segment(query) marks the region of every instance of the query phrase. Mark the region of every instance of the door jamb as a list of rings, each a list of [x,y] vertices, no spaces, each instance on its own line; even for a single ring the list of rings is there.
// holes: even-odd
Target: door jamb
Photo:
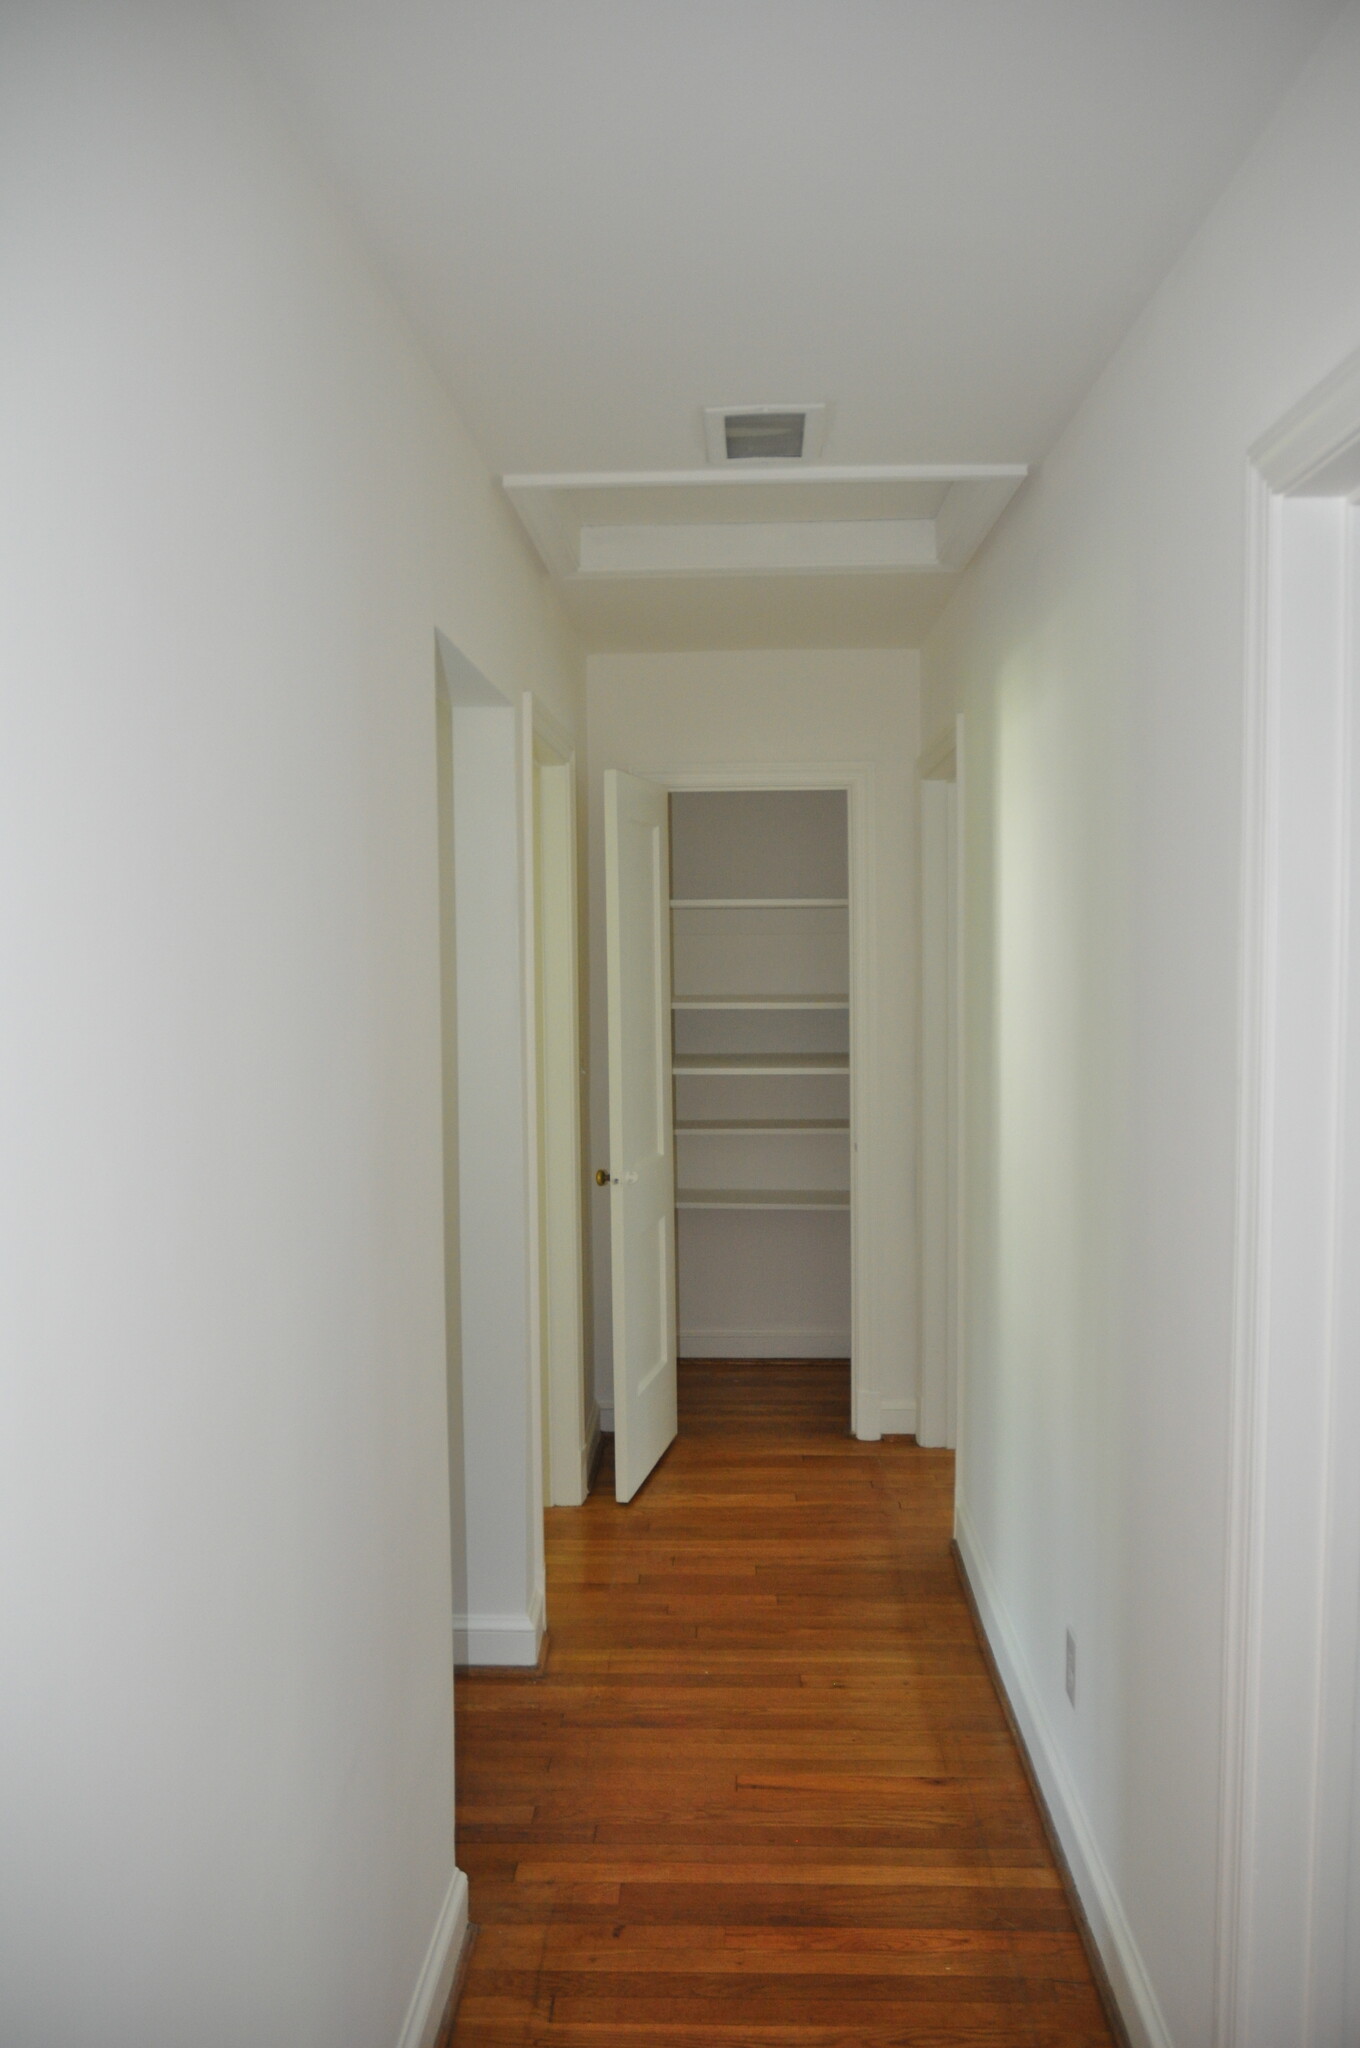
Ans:
[[[571,736],[529,691],[521,699],[525,895],[526,1119],[530,1205],[530,1324],[535,1416],[533,1462],[545,1495],[538,1505],[580,1505],[587,1496],[594,1443],[599,1435],[598,1409],[586,1389],[584,1325],[584,1243],[581,1162],[579,916],[576,829],[576,750]],[[541,819],[537,770],[562,779],[563,803],[556,826],[551,901],[543,901],[539,864]],[[540,957],[541,910],[556,918],[558,944],[546,959]],[[545,1014],[553,1016],[551,1031],[545,1030]]]
[[[1355,855],[1347,738],[1357,684],[1357,594],[1339,561],[1322,599],[1324,628],[1305,652],[1300,690],[1295,571],[1287,567],[1290,499],[1360,499],[1360,355],[1358,351],[1250,451],[1236,1259],[1228,1509],[1215,2048],[1259,2048],[1279,2036],[1280,2013],[1261,2004],[1265,1984],[1290,2003],[1284,2031],[1298,2038],[1335,2038],[1319,2005],[1338,1997],[1336,1931],[1319,1922],[1337,1874],[1329,1744],[1340,1718],[1355,1727],[1355,1588],[1339,1565],[1356,1551],[1355,1514],[1337,1516],[1355,1489],[1342,1475],[1360,1436],[1339,1354],[1337,1261],[1324,1257],[1303,1271],[1279,1222],[1282,1204],[1300,1196],[1310,1230],[1324,1246],[1340,1242],[1345,1158],[1336,1136],[1348,1109],[1343,1082],[1355,1079],[1354,960],[1347,960],[1347,927],[1356,919],[1347,870]],[[1298,1063],[1288,1064],[1286,1000],[1299,989],[1281,963],[1282,934],[1297,943],[1298,896],[1288,881],[1301,844],[1325,834],[1316,872],[1328,874],[1329,909],[1303,956],[1309,991],[1333,1054],[1314,1070],[1308,1124],[1318,1135],[1314,1170],[1292,1188],[1277,1153],[1299,1086]],[[1308,814],[1283,783],[1280,755],[1318,695],[1336,736],[1332,791],[1318,790]],[[1281,1488],[1299,1488],[1301,1464],[1319,1502],[1303,1577],[1284,1602],[1269,1578]],[[1315,1652],[1285,1667],[1302,1694],[1307,1733],[1302,1757],[1272,1734],[1272,1678],[1280,1673],[1286,1608],[1308,1614]],[[1282,1324],[1303,1332],[1305,1427],[1280,1432],[1280,1402],[1302,1361]],[[1262,1905],[1261,1888],[1284,1857],[1295,1872],[1292,1903],[1283,1918]],[[1293,1773],[1305,1791],[1281,1834],[1280,1794]],[[1350,1870],[1352,1944],[1360,1870]],[[1349,562],[1360,551],[1352,511]]]
[[[934,908],[943,914],[945,944],[943,1006],[943,1055],[946,1104],[943,1131],[945,1199],[943,1310],[943,1385],[927,1403],[926,1303],[928,1286],[926,1257],[927,1206],[925,1181],[929,1152],[929,1124],[925,1064],[928,1045],[924,1004],[932,982],[925,955],[928,922],[924,890],[926,871],[924,834],[926,811],[924,788],[920,791],[919,814],[923,833],[919,861],[923,887],[918,923],[922,949],[920,979],[922,1010],[917,1029],[920,1048],[918,1119],[920,1162],[917,1201],[919,1245],[918,1291],[921,1307],[918,1440],[951,1448],[957,1446],[963,1315],[963,1215],[962,1096],[964,1066],[962,1041],[963,917],[963,716],[961,712],[918,759],[918,781],[945,784],[953,791],[943,882],[947,900]]]

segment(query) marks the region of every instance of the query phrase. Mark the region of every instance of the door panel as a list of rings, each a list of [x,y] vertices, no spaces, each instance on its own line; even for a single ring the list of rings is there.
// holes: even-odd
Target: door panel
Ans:
[[[666,791],[618,771],[606,771],[604,788],[607,928],[611,1207],[616,1495],[620,1502],[630,1500],[677,1433],[674,1190],[671,1078],[668,814]]]

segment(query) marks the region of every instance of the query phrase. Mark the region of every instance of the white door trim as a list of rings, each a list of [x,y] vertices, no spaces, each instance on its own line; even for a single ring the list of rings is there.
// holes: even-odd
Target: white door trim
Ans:
[[[958,1141],[958,839],[955,735],[950,731],[947,750],[937,747],[919,763],[920,903],[918,1174],[920,1362],[917,1440],[925,1447],[954,1447],[957,1409],[957,1209]]]
[[[958,1451],[963,1451],[963,1389],[968,1359],[967,1332],[967,1123],[966,1062],[967,992],[966,863],[968,820],[966,717],[959,711],[954,720],[955,756],[954,937],[955,970],[953,1042],[955,1151],[953,1192],[954,1206],[954,1313],[952,1338],[954,1366],[951,1388],[950,1439]]]
[[[857,1438],[876,1441],[882,1433],[882,1346],[886,1340],[878,1307],[880,1260],[889,1254],[881,1230],[879,1100],[875,908],[876,842],[873,763],[808,763],[763,765],[646,768],[647,778],[671,790],[779,790],[839,789],[846,792],[849,858],[851,1213],[851,1428]],[[914,1344],[914,1332],[902,1332],[902,1341]],[[917,1382],[914,1361],[908,1384]]]
[[[576,754],[571,737],[529,691],[521,706],[525,828],[527,1074],[531,1257],[530,1321],[533,1383],[539,1394],[534,1456],[548,1505],[580,1505],[587,1495],[593,1443],[599,1432],[598,1409],[585,1398],[584,1253],[581,1146],[579,912],[576,830]]]
[[[1360,1445],[1353,1386],[1356,1321],[1335,1251],[1354,1219],[1356,1038],[1352,789],[1355,778],[1356,623],[1360,514],[1343,506],[1360,491],[1360,351],[1251,450],[1245,732],[1237,1250],[1229,1486],[1215,2048],[1277,2048],[1282,2040],[1327,2044],[1355,2038],[1345,2006],[1349,1829],[1354,1813],[1357,1599],[1356,1455]],[[1350,1872],[1351,1944],[1359,1872]]]

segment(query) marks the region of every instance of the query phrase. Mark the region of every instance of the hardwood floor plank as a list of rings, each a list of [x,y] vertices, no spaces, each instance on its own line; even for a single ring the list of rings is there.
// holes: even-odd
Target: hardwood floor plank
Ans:
[[[826,1364],[702,1361],[681,1368],[681,1435],[632,1505],[618,1508],[607,1454],[588,1503],[547,1515],[549,1652],[538,1675],[479,1672],[458,1679],[459,1852],[479,1933],[449,2048],[971,2048],[1109,2048],[1111,2037],[1019,1758],[987,1674],[951,1561],[952,1458],[899,1439],[863,1445],[848,1437],[848,1369]]]

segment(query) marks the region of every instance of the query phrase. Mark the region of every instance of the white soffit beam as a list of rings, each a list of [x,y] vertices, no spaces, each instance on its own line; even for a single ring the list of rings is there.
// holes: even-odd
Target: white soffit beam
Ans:
[[[804,469],[783,473],[769,466],[693,472],[506,476],[503,485],[550,572],[561,581],[682,576],[843,573],[926,573],[963,568],[1029,472],[1023,465],[926,465]],[[920,517],[922,486],[936,486],[935,516]],[[867,486],[876,487],[879,516],[863,517]]]
[[[1010,501],[1024,477],[1022,473],[952,482],[934,521],[937,563],[941,569],[960,570],[967,565]]]
[[[646,576],[932,571],[937,569],[935,525],[931,520],[787,521],[783,522],[586,526],[580,530],[578,545],[579,577]]]

